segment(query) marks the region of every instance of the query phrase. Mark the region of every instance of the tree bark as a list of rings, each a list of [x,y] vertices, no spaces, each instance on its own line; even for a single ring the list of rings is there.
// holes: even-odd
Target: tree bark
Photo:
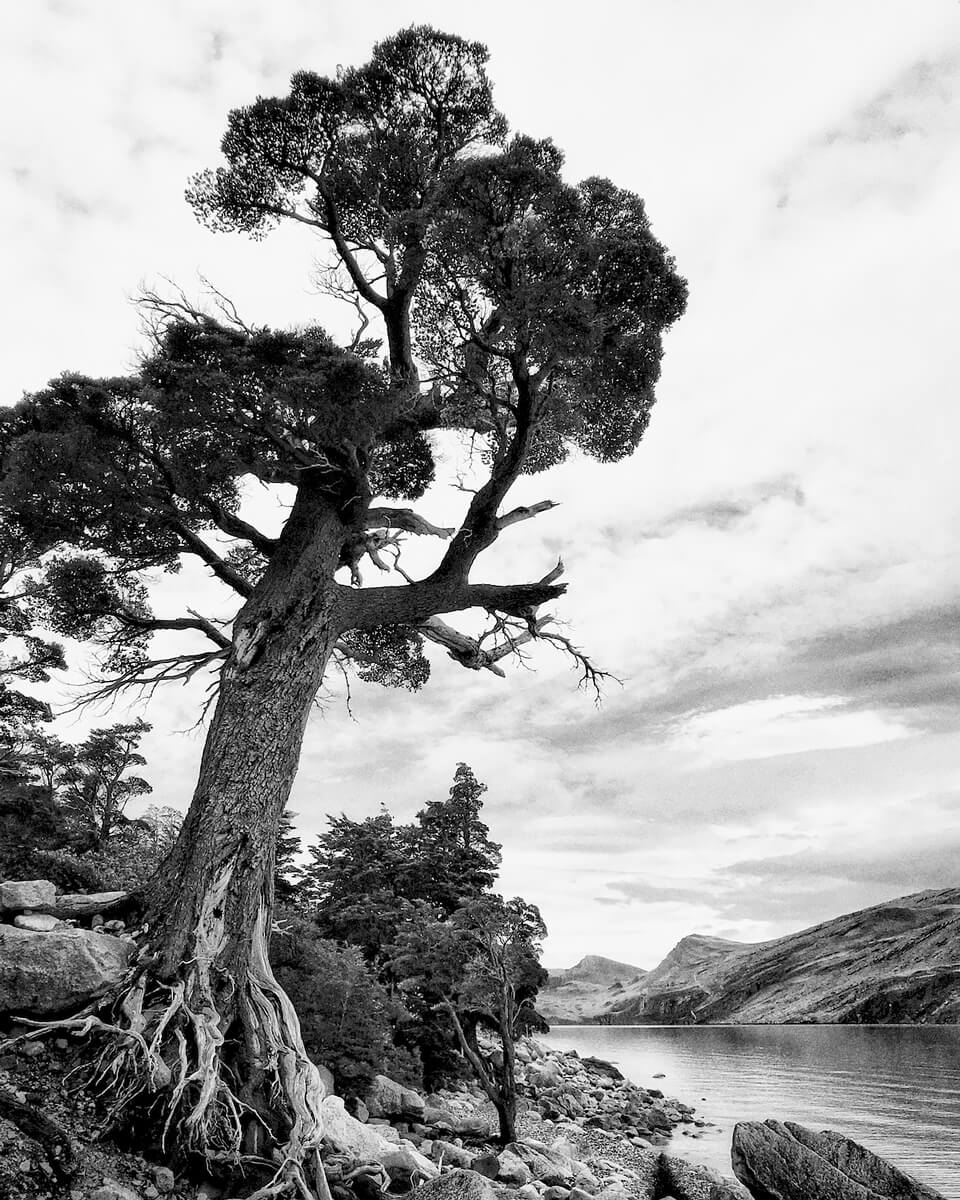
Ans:
[[[238,617],[203,755],[194,798],[176,843],[148,897],[149,939],[155,962],[148,974],[169,997],[160,1024],[169,1034],[177,1066],[167,1081],[162,1064],[153,1067],[173,1092],[170,1113],[180,1142],[209,1154],[211,1147],[260,1156],[269,1152],[268,1128],[288,1171],[297,1171],[306,1151],[316,1152],[322,1131],[319,1108],[324,1086],[305,1053],[294,1009],[272,974],[267,955],[272,918],[276,834],[296,774],[305,726],[336,639],[338,591],[334,578],[345,528],[320,476],[305,479],[264,575]],[[320,1196],[328,1194],[317,1154],[310,1186]]]

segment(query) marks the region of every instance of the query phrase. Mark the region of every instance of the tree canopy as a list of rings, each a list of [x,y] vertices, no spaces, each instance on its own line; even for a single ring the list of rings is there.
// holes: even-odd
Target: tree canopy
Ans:
[[[182,1132],[187,1149],[252,1172],[279,1161],[260,1194],[326,1194],[320,1159],[322,1083],[305,1054],[296,1015],[267,961],[278,837],[312,706],[331,666],[351,667],[367,680],[416,689],[428,678],[424,639],[440,644],[460,666],[503,674],[501,663],[534,639],[561,647],[592,683],[600,673],[541,609],[563,595],[562,562],[531,567],[525,581],[477,581],[477,562],[503,533],[555,507],[551,500],[507,508],[516,480],[559,463],[574,449],[608,463],[634,451],[650,419],[666,331],[683,312],[687,287],[651,227],[641,198],[604,179],[564,180],[562,154],[552,142],[511,133],[493,102],[483,45],[416,25],[377,44],[368,63],[330,77],[299,71],[284,97],[262,98],[229,114],[219,167],[197,174],[186,197],[209,227],[261,237],[281,221],[310,229],[327,255],[322,285],[356,313],[356,333],[342,346],[314,323],[287,330],[247,324],[222,295],[211,313],[180,297],[145,296],[152,334],[138,369],[111,379],[66,373],[0,413],[0,505],[5,537],[27,554],[30,598],[3,609],[8,632],[25,602],[48,630],[100,646],[106,692],[129,685],[148,689],[212,668],[217,683],[197,786],[181,832],[149,894],[147,965],[133,992],[115,999],[111,1028],[136,1025],[103,1068],[120,1110],[140,1104]],[[469,444],[480,483],[448,525],[436,526],[411,507],[437,476],[443,437],[455,435]],[[148,584],[156,571],[176,572],[191,557],[202,562],[224,589],[215,611],[154,612]],[[250,482],[289,488],[292,501],[277,535],[256,527],[242,501]],[[406,535],[437,539],[440,547],[426,573],[411,574],[402,559]],[[455,850],[477,885],[487,876],[493,847],[471,837]],[[18,629],[24,670],[43,670],[43,650]],[[483,614],[483,632],[465,633],[442,618],[470,610]],[[163,656],[152,645],[155,634],[182,634],[184,640]],[[441,829],[430,812],[418,831],[425,847]],[[456,802],[468,824],[473,800],[467,779]],[[363,580],[368,561],[387,577],[374,587]]]

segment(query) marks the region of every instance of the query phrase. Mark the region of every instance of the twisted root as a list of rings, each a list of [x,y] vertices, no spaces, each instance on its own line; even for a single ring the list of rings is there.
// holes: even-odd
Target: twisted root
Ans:
[[[262,905],[255,924],[247,976],[230,994],[232,1012],[246,1033],[249,1058],[271,1083],[268,1112],[277,1112],[288,1129],[285,1142],[274,1149],[269,1160],[243,1151],[245,1129],[252,1120],[271,1134],[263,1114],[239,1096],[234,1073],[223,1055],[226,1021],[218,1006],[214,978],[223,992],[223,971],[216,962],[227,941],[218,903],[229,879],[226,871],[221,888],[214,888],[203,907],[195,941],[195,958],[184,966],[183,978],[171,985],[150,978],[149,963],[140,963],[115,994],[75,1017],[50,1021],[24,1021],[33,1029],[16,1040],[39,1038],[54,1031],[68,1031],[77,1036],[102,1035],[107,1042],[82,1085],[111,1100],[110,1123],[113,1127],[135,1102],[150,1101],[164,1113],[162,1146],[175,1137],[178,1147],[203,1155],[209,1167],[272,1169],[272,1179],[253,1193],[249,1200],[331,1200],[321,1160],[323,1080],[304,1050],[299,1022],[293,1005],[273,975],[267,955],[269,927],[266,908]],[[98,1015],[109,1008],[117,1015],[111,1022]]]

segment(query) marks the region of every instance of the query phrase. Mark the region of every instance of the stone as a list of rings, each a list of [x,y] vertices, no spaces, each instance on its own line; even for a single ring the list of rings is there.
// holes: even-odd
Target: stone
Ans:
[[[496,1180],[511,1185],[522,1187],[531,1181],[531,1171],[519,1156],[507,1149],[501,1152],[499,1156],[499,1171]]]
[[[32,881],[13,881],[0,884],[0,910],[9,910],[19,912],[52,909],[56,901],[56,890],[53,883],[45,880],[34,880]]]
[[[60,926],[60,922],[55,916],[37,912],[31,912],[18,915],[13,919],[13,925],[18,928],[40,933],[46,933],[51,932]]]
[[[416,1200],[497,1200],[497,1193],[489,1180],[472,1171],[464,1169],[455,1169],[420,1186],[415,1193]]]
[[[174,1190],[176,1182],[172,1170],[164,1166],[154,1166],[152,1170],[153,1181],[159,1191],[164,1194],[168,1194]]]
[[[555,1060],[547,1059],[529,1065],[527,1069],[527,1083],[541,1090],[558,1086],[563,1078],[560,1066]]]
[[[346,1112],[343,1099],[335,1096],[327,1096],[321,1103],[324,1141],[336,1151],[344,1154],[359,1162],[372,1161],[383,1163],[395,1155],[399,1147],[382,1134],[378,1127],[361,1123]],[[403,1148],[411,1157],[411,1161],[425,1178],[432,1178],[438,1174],[438,1167],[413,1147]]]
[[[472,1153],[462,1147],[441,1139],[433,1139],[431,1150],[431,1157],[440,1164],[451,1164],[456,1167],[469,1169],[474,1157]]]
[[[497,1154],[493,1153],[484,1153],[474,1158],[471,1162],[470,1169],[486,1178],[493,1180],[498,1178],[500,1167],[500,1160]]]
[[[541,1194],[533,1184],[526,1184],[518,1188],[516,1192],[517,1200],[538,1200]]]
[[[405,1087],[383,1075],[375,1075],[366,1098],[366,1103],[371,1117],[407,1116],[418,1121],[423,1121],[425,1110],[424,1100],[413,1090]]]
[[[461,1136],[481,1138],[487,1137],[490,1132],[490,1123],[486,1118],[473,1114],[466,1114],[455,1119],[454,1132]]]
[[[786,1200],[944,1200],[942,1194],[921,1183],[870,1151],[840,1134],[829,1131],[814,1132],[793,1123],[769,1120],[765,1122],[746,1122],[735,1125],[731,1155],[734,1173],[753,1195],[761,1197],[776,1195]]]
[[[529,1169],[534,1180],[539,1180],[548,1186],[562,1186],[569,1187],[576,1183],[581,1164],[541,1143],[530,1141],[511,1143],[505,1148],[522,1160]]]
[[[323,1083],[325,1095],[331,1095],[335,1094],[335,1083],[333,1073],[324,1064],[316,1064],[316,1069]]]
[[[550,1185],[542,1194],[542,1200],[567,1200],[570,1195],[570,1190],[564,1186],[558,1185]]]
[[[421,1163],[427,1161],[409,1145],[401,1145],[382,1154],[379,1160],[386,1170],[391,1182],[407,1192],[422,1178],[433,1178],[436,1174],[436,1168],[429,1162],[429,1172],[424,1172],[421,1168]]]
[[[357,1098],[353,1104],[353,1114],[356,1119],[362,1123],[366,1123],[370,1117],[370,1113],[365,1103],[361,1099]]]
[[[141,1200],[141,1196],[132,1189],[112,1179],[105,1179],[103,1185],[95,1189],[88,1194],[88,1200]]]
[[[660,1175],[661,1185],[668,1187],[678,1200],[741,1200],[742,1193],[728,1185],[719,1173],[702,1165],[697,1165],[675,1156],[662,1154],[660,1158]]]
[[[0,1014],[14,1013],[41,1016],[55,1015],[77,1007],[105,993],[123,978],[136,951],[136,946],[129,941],[78,929],[65,929],[43,934],[3,924],[0,928]]]

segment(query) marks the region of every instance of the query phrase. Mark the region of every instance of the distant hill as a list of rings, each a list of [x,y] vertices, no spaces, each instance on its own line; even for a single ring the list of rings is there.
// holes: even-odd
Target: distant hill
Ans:
[[[582,1007],[581,1019],[615,1024],[772,1023],[960,1023],[960,888],[917,893],[840,917],[788,936],[759,944],[747,944],[699,935],[685,936],[655,968],[637,981],[594,989],[597,1008]],[[545,1009],[551,1009],[547,991]]]
[[[622,996],[627,985],[638,985],[646,973],[642,968],[595,955],[587,955],[571,968],[550,970],[548,981],[538,999],[537,1008],[549,1022],[555,1024],[587,1022],[601,1008]]]

